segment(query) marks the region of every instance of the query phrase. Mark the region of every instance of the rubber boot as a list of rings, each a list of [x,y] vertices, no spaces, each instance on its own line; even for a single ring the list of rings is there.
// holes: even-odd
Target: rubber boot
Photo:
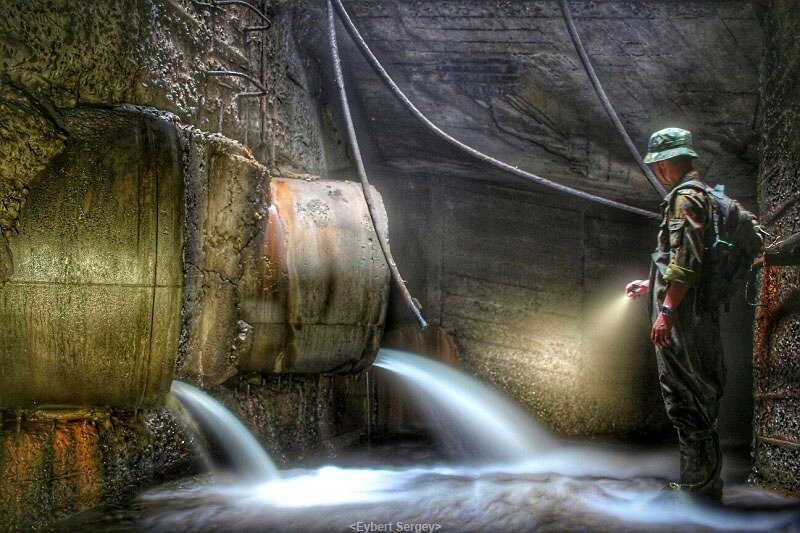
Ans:
[[[715,501],[721,501],[723,484],[720,477],[722,464],[722,457],[716,432],[710,433],[698,433],[692,434],[679,432],[681,459],[680,482],[669,483],[669,490],[685,491]]]

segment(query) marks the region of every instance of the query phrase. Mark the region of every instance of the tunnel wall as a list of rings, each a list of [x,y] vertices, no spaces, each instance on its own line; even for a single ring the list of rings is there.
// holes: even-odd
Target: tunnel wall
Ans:
[[[20,413],[3,412],[0,435],[0,531],[49,531],[55,520],[107,502],[118,502],[130,497],[141,487],[166,481],[175,476],[198,469],[197,456],[182,429],[170,414],[159,411],[145,411],[135,417],[130,413],[97,410],[59,414],[59,419]]]
[[[753,476],[756,481],[770,487],[797,494],[800,488],[800,365],[800,267],[769,267],[762,275],[760,306],[757,314],[755,334],[754,370],[755,386],[754,461]],[[800,231],[800,193],[800,94],[797,90],[797,83],[800,78],[800,1],[771,1],[765,12],[766,50],[762,69],[761,160],[758,189],[762,220],[771,232],[781,237]]]
[[[244,32],[243,27],[264,24],[260,18],[240,6],[213,7],[188,0],[114,0],[102,3],[33,0],[4,3],[5,15],[0,21],[0,32],[7,36],[0,44],[0,113],[5,117],[0,129],[4,150],[0,171],[0,241],[12,238],[20,209],[24,206],[23,190],[66,145],[60,110],[82,106],[105,106],[125,103],[146,106],[175,114],[183,124],[191,125],[204,132],[220,134],[244,144],[273,174],[296,171],[318,173],[324,169],[323,139],[332,136],[330,127],[322,129],[314,101],[316,88],[305,80],[305,62],[294,41],[295,6],[282,0],[263,3],[274,23],[268,31]],[[256,85],[240,77],[206,75],[211,70],[245,72],[269,89],[263,98],[235,97],[241,93],[257,91]],[[12,270],[12,262],[4,242],[0,242],[0,279]]]

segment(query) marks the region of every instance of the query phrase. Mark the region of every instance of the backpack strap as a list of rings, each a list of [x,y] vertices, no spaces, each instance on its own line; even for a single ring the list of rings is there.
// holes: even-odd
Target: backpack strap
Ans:
[[[704,183],[698,180],[689,180],[678,185],[673,192],[673,195],[677,194],[680,191],[687,189],[691,189],[703,192],[707,194],[713,194],[714,189],[712,189]]]

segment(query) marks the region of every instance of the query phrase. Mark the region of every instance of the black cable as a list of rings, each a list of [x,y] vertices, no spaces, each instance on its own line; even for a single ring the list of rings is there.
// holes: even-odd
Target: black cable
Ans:
[[[379,242],[393,278],[401,292],[404,299],[422,328],[427,327],[427,323],[420,311],[404,282],[390,250],[388,237],[380,228],[378,215],[375,208],[375,203],[362,159],[347,97],[338,49],[333,9],[329,0],[328,1],[328,28],[331,51],[338,90],[341,102],[350,144],[366,202]]]
[[[668,193],[644,162],[607,96],[598,78],[578,33],[570,12],[567,0],[558,0],[565,23],[569,31],[570,36],[583,65],[601,102],[607,114],[625,143],[627,148],[642,171],[656,192],[663,198]]]
[[[642,209],[565,186],[520,169],[482,153],[449,135],[434,124],[420,112],[399,88],[391,78],[374,55],[356,28],[339,0],[328,0],[331,1],[345,27],[364,57],[390,90],[421,123],[437,136],[477,159],[527,181],[587,200],[604,205],[654,219],[662,219],[660,214]]]

